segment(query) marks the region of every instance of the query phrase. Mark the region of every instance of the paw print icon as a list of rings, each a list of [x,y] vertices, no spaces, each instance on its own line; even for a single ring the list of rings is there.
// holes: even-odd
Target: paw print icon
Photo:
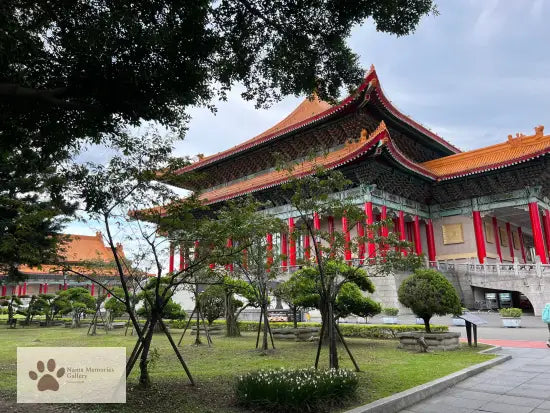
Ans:
[[[29,377],[33,380],[38,380],[37,385],[37,389],[40,391],[47,391],[45,390],[58,391],[59,389],[59,383],[57,379],[62,377],[65,373],[65,369],[62,367],[58,369],[54,376],[54,372],[56,368],[56,363],[54,359],[49,359],[45,366],[43,361],[37,361],[37,367],[38,373],[34,371],[29,371]],[[47,367],[47,373],[45,371]]]

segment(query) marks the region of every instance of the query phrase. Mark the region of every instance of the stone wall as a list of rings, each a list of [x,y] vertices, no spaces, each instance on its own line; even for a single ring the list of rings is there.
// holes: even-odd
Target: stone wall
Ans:
[[[415,351],[422,351],[422,347],[418,340],[423,338],[425,343],[428,347],[428,351],[444,351],[455,350],[459,348],[459,341],[460,333],[453,332],[437,333],[411,332],[404,332],[397,335],[400,341],[399,348]]]
[[[400,309],[400,314],[410,314],[411,310],[403,306],[399,303],[397,294],[399,286],[403,280],[408,274],[401,275],[400,273],[395,275],[390,275],[382,277],[372,277],[371,279],[376,288],[374,293],[370,296],[373,300],[381,303],[382,307],[392,307]]]

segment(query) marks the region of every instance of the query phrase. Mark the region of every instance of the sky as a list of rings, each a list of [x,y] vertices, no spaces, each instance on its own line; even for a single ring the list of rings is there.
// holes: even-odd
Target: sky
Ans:
[[[360,57],[360,62],[366,71],[374,63],[385,94],[399,110],[435,132],[464,151],[504,141],[510,133],[532,134],[534,126],[546,124],[550,133],[550,17],[550,0],[436,0],[440,15],[424,17],[414,34],[401,38],[377,32],[371,20],[353,29],[349,44]],[[266,110],[255,110],[253,102],[244,102],[237,87],[230,93],[228,102],[218,102],[216,115],[205,109],[191,109],[192,118],[186,138],[176,144],[174,153],[178,156],[202,154],[209,155],[233,146],[264,131],[288,115],[305,98],[290,96]],[[94,234],[98,225],[79,222],[66,227],[66,233]],[[108,155],[108,151],[96,151],[92,156],[97,159]]]

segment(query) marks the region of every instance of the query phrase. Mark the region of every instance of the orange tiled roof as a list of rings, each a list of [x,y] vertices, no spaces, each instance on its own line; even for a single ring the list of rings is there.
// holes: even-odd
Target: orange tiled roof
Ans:
[[[451,152],[458,153],[460,150],[430,130],[399,111],[385,95],[381,87],[374,66],[372,65],[363,82],[354,93],[350,95],[337,105],[332,106],[328,103],[315,98],[311,101],[306,99],[289,115],[273,127],[254,137],[238,145],[218,153],[200,159],[196,162],[181,169],[177,172],[182,173],[191,171],[222,159],[234,153],[242,151],[300,128],[334,115],[345,110],[350,104],[361,102],[360,96],[371,89],[378,96],[383,106],[399,119],[432,139]]]
[[[438,180],[444,180],[500,168],[507,166],[513,163],[518,163],[527,161],[536,157],[550,152],[550,135],[544,136],[544,126],[535,127],[535,135],[526,136],[518,133],[514,139],[510,134],[507,141],[483,148],[473,150],[425,162],[420,165],[435,174]]]
[[[282,120],[270,128],[260,134],[233,147],[215,154],[201,158],[196,162],[182,170],[182,172],[202,166],[224,157],[230,154],[247,148],[261,142],[265,138],[292,126],[326,111],[332,107],[328,102],[321,100],[316,96],[311,100],[306,98],[287,116]]]
[[[348,143],[342,147],[327,154],[301,163],[296,166],[292,172],[292,177],[298,177],[310,175],[319,167],[323,167],[326,169],[332,169],[349,162],[367,151],[382,138],[388,134],[385,123],[382,121],[378,128],[368,136],[364,129],[359,140]],[[200,199],[209,204],[233,198],[242,195],[282,184],[289,180],[289,172],[285,170],[278,171],[276,170],[263,173],[249,179],[211,190],[200,195]]]

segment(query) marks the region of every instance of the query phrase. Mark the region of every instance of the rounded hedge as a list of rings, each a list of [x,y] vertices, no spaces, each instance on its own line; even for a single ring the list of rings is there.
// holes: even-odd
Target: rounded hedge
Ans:
[[[461,305],[460,300],[452,284],[440,273],[432,269],[416,269],[414,274],[404,280],[399,289],[398,294],[399,301],[405,306],[409,308],[420,318],[424,320],[426,331],[430,332],[429,321],[433,315],[461,314]]]

